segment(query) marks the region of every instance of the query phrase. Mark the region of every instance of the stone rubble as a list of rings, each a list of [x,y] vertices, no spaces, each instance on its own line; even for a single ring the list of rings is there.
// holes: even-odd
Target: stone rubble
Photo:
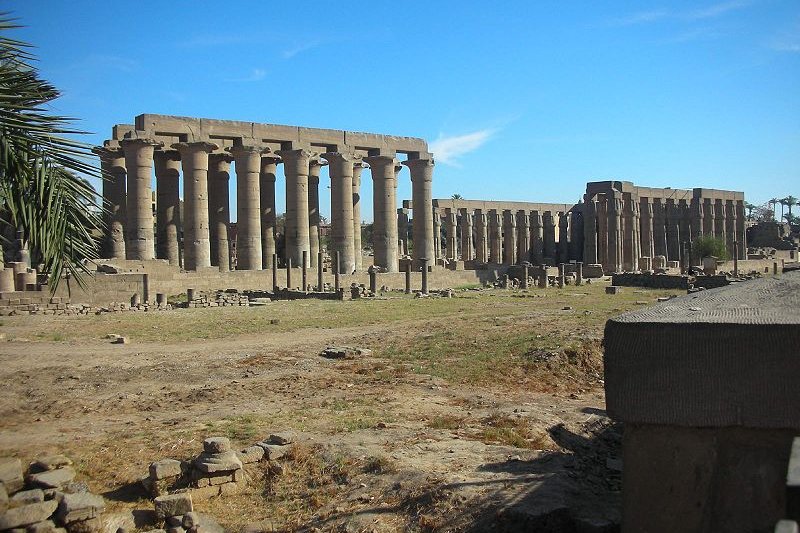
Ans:
[[[10,531],[17,533],[99,533],[104,527],[100,516],[106,507],[102,497],[89,492],[84,482],[73,482],[76,474],[69,459],[61,454],[41,457],[32,462],[26,475],[20,460],[15,458],[0,458],[0,531]]]

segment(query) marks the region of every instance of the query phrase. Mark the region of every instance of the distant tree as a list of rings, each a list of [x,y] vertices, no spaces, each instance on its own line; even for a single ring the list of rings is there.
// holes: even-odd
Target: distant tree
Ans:
[[[692,246],[692,252],[695,257],[715,257],[721,260],[726,260],[728,257],[728,252],[726,243],[724,239],[719,239],[713,236],[702,236],[693,241]]]
[[[788,212],[790,219],[792,216],[792,207],[796,205],[798,205],[798,199],[790,195],[783,199],[786,203],[787,208],[788,206]]]
[[[773,220],[777,219],[777,215],[775,210],[779,201],[779,199],[775,198],[773,198],[768,201],[769,202],[767,203],[771,205],[773,212]]]
[[[456,193],[451,196],[451,199],[455,200],[459,200],[463,199],[463,196],[457,193]]]
[[[753,220],[753,215],[752,217],[753,210],[757,208],[757,206],[751,203],[747,202],[746,201],[744,205],[747,212],[747,219],[749,220]]]
[[[781,215],[779,220],[783,220],[784,218],[784,209],[787,204],[787,198],[780,198],[782,199],[778,199],[778,202],[781,206]]]

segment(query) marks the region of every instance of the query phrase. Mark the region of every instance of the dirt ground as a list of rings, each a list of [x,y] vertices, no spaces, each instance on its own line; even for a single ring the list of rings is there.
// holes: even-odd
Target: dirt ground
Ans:
[[[300,435],[280,473],[263,463],[247,466],[248,489],[195,505],[229,531],[531,531],[616,531],[620,520],[620,430],[605,416],[602,383],[602,326],[608,317],[671,292],[627,289],[618,295],[605,295],[603,282],[586,286],[524,291],[458,291],[455,298],[410,299],[393,293],[381,299],[338,302],[277,302],[258,308],[181,309],[167,312],[109,314],[85,317],[5,317],[0,326],[0,456],[13,455],[28,461],[46,452],[64,453],[74,460],[81,480],[106,498],[108,529],[150,530],[152,504],[138,483],[152,461],[164,458],[189,459],[198,454],[206,437],[224,434],[242,449],[278,430],[293,429]],[[318,354],[330,345],[370,348],[372,354],[345,360],[325,359]],[[113,345],[104,337],[110,333],[129,336],[130,344]]]

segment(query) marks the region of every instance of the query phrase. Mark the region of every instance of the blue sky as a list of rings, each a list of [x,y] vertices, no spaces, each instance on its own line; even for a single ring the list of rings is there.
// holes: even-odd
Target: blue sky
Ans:
[[[460,194],[466,198],[552,202],[578,201],[588,180],[625,179],[641,185],[678,188],[703,187],[743,190],[750,202],[761,203],[773,196],[800,195],[800,2],[793,0],[681,2],[391,2],[152,2],[117,2],[5,0],[2,9],[14,13],[26,27],[15,35],[36,45],[41,74],[64,92],[54,110],[81,119],[80,127],[93,133],[87,141],[100,144],[115,123],[129,123],[139,113],[163,113],[426,137],[435,152],[434,198]],[[402,171],[398,198],[410,198],[408,171]],[[362,197],[371,198],[371,179],[365,170]],[[370,201],[363,206],[363,219],[372,220]],[[328,214],[329,197],[322,193],[322,212]]]

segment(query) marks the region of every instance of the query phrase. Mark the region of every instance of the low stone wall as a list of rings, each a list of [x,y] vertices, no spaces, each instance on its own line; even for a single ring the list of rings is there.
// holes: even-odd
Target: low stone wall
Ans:
[[[689,278],[685,276],[679,275],[657,274],[617,273],[612,275],[612,285],[620,286],[667,289],[680,289],[687,290],[689,287]]]

